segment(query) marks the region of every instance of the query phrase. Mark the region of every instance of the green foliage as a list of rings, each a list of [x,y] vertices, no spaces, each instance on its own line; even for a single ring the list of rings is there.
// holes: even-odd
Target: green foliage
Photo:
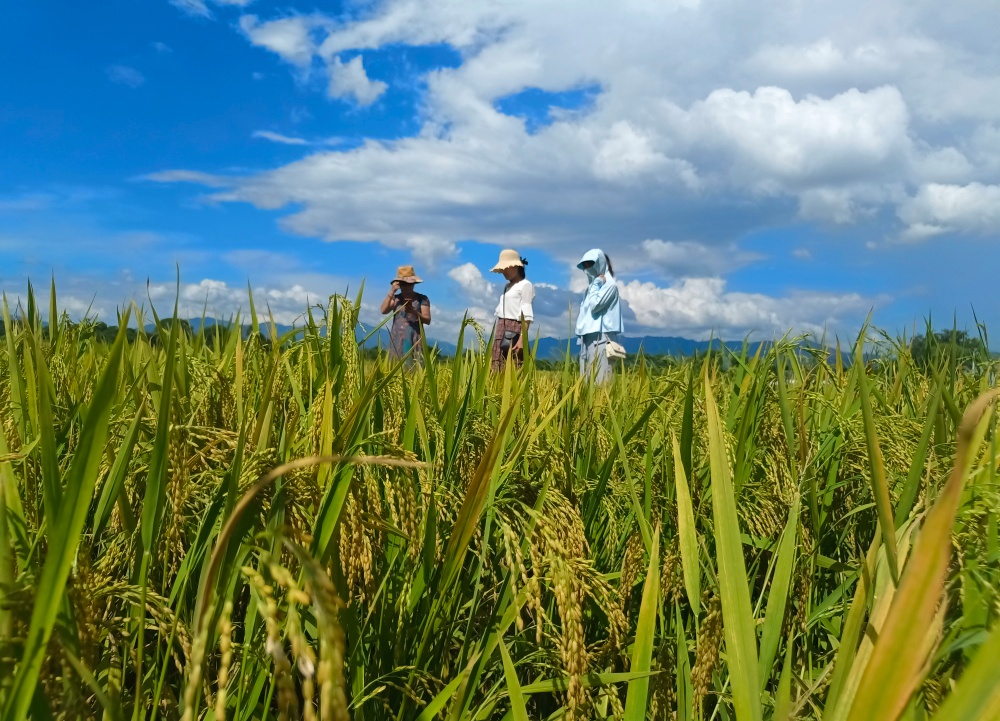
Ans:
[[[923,334],[914,336],[910,343],[909,353],[914,363],[922,368],[949,363],[970,364],[977,362],[989,361],[991,354],[982,336],[970,336],[966,330],[929,331]]]

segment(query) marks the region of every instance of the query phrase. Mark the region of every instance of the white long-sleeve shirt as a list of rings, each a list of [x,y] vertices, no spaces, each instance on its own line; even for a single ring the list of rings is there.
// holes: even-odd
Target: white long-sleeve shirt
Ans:
[[[495,317],[520,321],[523,313],[524,320],[533,321],[533,311],[532,304],[534,297],[534,289],[532,283],[525,278],[509,286],[501,296],[495,311]]]

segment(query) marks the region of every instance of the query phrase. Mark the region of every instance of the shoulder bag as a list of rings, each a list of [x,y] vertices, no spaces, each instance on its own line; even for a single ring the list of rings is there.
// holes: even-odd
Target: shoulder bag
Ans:
[[[500,342],[500,350],[505,353],[509,352],[520,336],[520,330],[504,330]],[[506,320],[505,304],[507,291],[513,288],[513,284],[505,290],[502,297],[502,311],[503,319]]]

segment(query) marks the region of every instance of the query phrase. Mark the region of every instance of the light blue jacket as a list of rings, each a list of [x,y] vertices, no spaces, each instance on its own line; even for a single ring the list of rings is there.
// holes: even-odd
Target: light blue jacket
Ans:
[[[618,285],[613,275],[609,272],[606,257],[601,249],[591,249],[583,256],[577,267],[586,272],[590,281],[582,303],[576,325],[576,336],[582,336],[594,333],[616,334],[623,332],[622,312]],[[594,265],[587,269],[582,268],[585,261],[594,261]]]

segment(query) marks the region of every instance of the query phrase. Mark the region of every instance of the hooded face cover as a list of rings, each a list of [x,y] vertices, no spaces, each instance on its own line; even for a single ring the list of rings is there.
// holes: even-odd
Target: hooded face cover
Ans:
[[[605,274],[607,270],[606,258],[604,252],[599,249],[590,249],[576,266],[587,274],[589,280],[592,281],[601,275]],[[593,265],[586,267],[583,265],[588,261],[592,261]]]

